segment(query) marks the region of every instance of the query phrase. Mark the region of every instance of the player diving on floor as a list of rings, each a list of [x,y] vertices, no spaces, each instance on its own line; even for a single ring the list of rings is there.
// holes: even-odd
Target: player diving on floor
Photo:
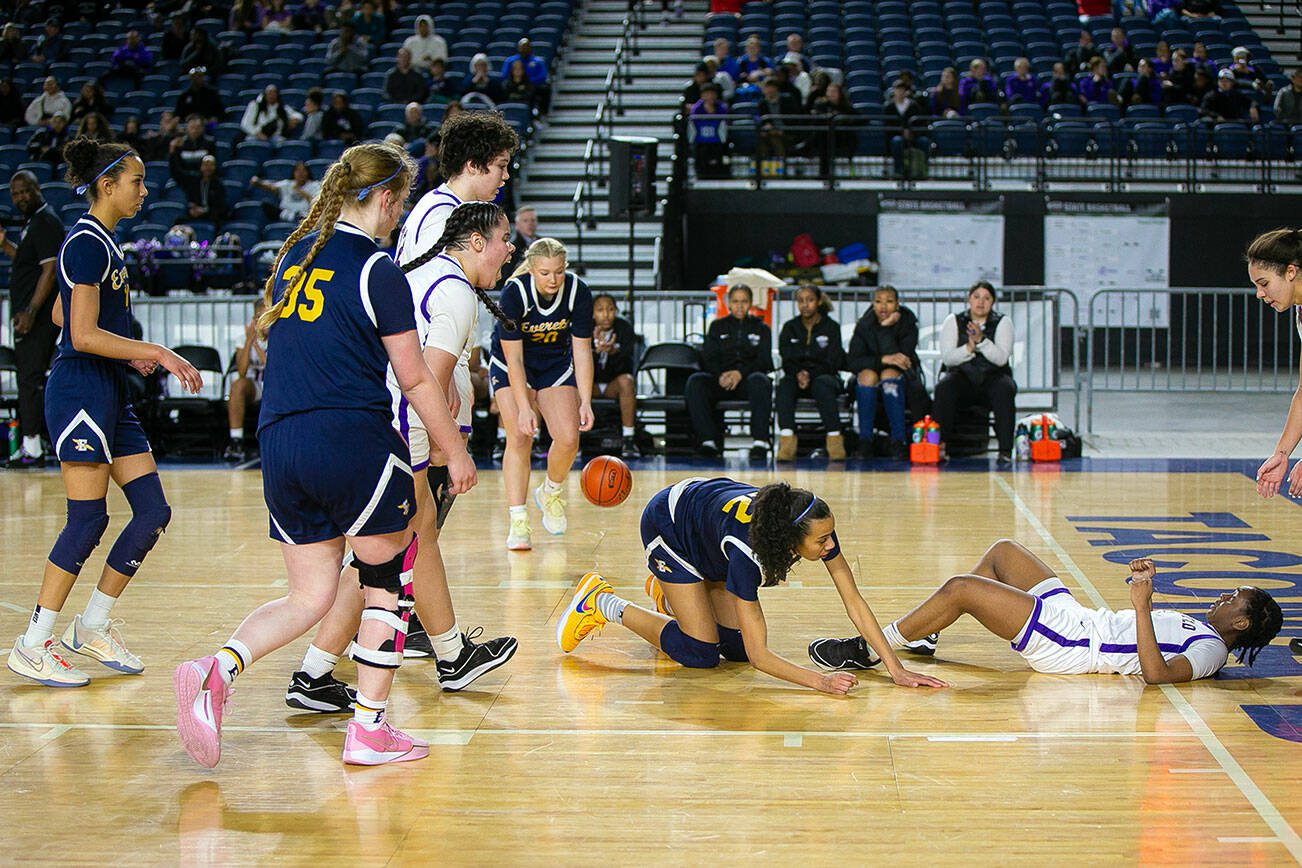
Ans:
[[[932,636],[954,624],[962,615],[970,615],[991,632],[1008,641],[1035,671],[1056,674],[1107,673],[1142,676],[1148,684],[1176,683],[1211,677],[1225,666],[1231,653],[1251,667],[1260,649],[1269,644],[1282,628],[1282,611],[1274,599],[1260,588],[1244,586],[1218,596],[1201,620],[1182,612],[1152,609],[1153,578],[1157,571],[1151,558],[1131,560],[1128,582],[1133,609],[1117,611],[1081,605],[1047,565],[1016,541],[1001,539],[991,546],[970,573],[954,576],[911,612],[883,629],[890,647],[934,654],[936,642]],[[810,658],[825,668],[836,670],[867,669],[879,662],[859,637],[844,639],[817,639],[809,645]]]

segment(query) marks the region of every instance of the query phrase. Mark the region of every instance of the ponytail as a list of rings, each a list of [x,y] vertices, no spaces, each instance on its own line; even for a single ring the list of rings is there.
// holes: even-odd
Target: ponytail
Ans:
[[[493,231],[505,218],[504,212],[492,202],[466,202],[456,207],[449,216],[442,235],[429,250],[401,267],[404,274],[408,274],[420,268],[447,250],[465,250],[471,237],[476,234],[488,240]],[[509,331],[515,332],[518,324],[512,319],[489,297],[484,289],[471,283],[472,288],[482,304]]]
[[[1236,639],[1235,644],[1230,650],[1235,653],[1240,662],[1251,667],[1261,649],[1268,645],[1278,634],[1282,626],[1282,611],[1278,603],[1266,592],[1257,588],[1252,588],[1252,594],[1248,602],[1246,614],[1251,623]]]
[[[1290,264],[1302,269],[1302,229],[1294,229],[1280,228],[1260,234],[1249,245],[1245,253],[1245,260],[1250,264],[1257,265],[1282,276]]]
[[[523,259],[510,277],[519,277],[529,272],[534,260],[542,258],[558,258],[564,261],[568,262],[567,250],[563,243],[553,238],[543,237],[533,242],[526,251]]]

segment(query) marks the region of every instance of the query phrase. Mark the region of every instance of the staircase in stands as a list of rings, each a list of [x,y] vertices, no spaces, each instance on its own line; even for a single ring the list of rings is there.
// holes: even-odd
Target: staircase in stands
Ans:
[[[578,258],[578,233],[574,219],[573,195],[584,174],[584,151],[597,134],[593,117],[605,93],[605,84],[628,11],[627,0],[584,0],[553,86],[554,96],[546,127],[536,135],[517,200],[538,208],[540,234],[561,239],[571,251],[571,259]],[[657,174],[663,179],[667,173],[673,117],[679,106],[680,94],[700,56],[703,24],[708,4],[702,0],[687,0],[681,19],[662,23],[659,2],[646,6],[645,28],[638,33],[639,54],[630,58],[631,83],[623,86],[624,115],[613,118],[613,134],[651,137],[659,139]],[[596,228],[583,227],[582,259],[591,288],[621,293],[628,283],[628,219],[608,219],[607,187],[594,182],[588,208],[597,216]],[[635,286],[640,292],[654,288],[654,241],[661,233],[661,215],[642,219],[634,225]],[[663,198],[666,185],[662,179],[657,188]]]
[[[1284,68],[1286,76],[1302,59],[1302,7],[1297,0],[1239,0],[1238,6],[1271,53],[1272,57]]]

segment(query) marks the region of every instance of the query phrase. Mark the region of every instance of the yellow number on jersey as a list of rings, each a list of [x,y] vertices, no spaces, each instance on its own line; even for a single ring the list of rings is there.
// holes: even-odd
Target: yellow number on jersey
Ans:
[[[283,279],[291,284],[288,297],[280,314],[281,318],[288,318],[297,314],[302,321],[309,322],[315,321],[322,313],[324,302],[324,296],[317,284],[321,282],[328,283],[336,273],[331,270],[313,268],[309,274],[303,275],[299,266],[293,266],[286,270]],[[300,292],[304,296],[304,300],[300,305],[299,298]]]
[[[538,335],[535,342],[544,343],[556,343],[558,340],[559,333],[554,331],[544,332]]]
[[[726,513],[732,512],[734,519],[740,523],[749,524],[751,520],[750,506],[752,501],[752,497],[748,495],[744,495],[735,498],[727,502],[724,506],[722,511]]]

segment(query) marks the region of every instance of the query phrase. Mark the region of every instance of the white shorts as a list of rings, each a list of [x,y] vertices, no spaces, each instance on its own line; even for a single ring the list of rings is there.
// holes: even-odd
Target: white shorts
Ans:
[[[413,470],[418,471],[428,466],[431,452],[428,433],[413,410],[405,409],[409,419],[406,434]],[[472,429],[471,425],[474,396],[468,367],[458,363],[453,370],[453,381],[461,403],[455,418],[462,434],[469,434]]]
[[[1036,597],[1034,609],[1029,619],[1011,643],[1012,649],[1020,654],[1035,671],[1056,674],[1085,674],[1092,671],[1091,635],[1090,626],[1095,612],[1081,605],[1058,578],[1048,578],[1030,589],[1029,593]]]

